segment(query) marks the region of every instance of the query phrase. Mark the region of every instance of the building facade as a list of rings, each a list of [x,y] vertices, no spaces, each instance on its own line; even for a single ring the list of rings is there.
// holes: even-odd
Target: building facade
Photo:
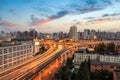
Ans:
[[[76,67],[80,65],[80,64],[86,60],[88,60],[89,59],[98,61],[103,62],[113,63],[117,63],[120,64],[120,55],[104,55],[94,54],[87,52],[87,49],[85,48],[81,48],[80,50],[79,48],[79,52],[78,50],[74,55],[74,63]]]
[[[76,26],[71,26],[69,32],[69,37],[72,39],[76,42],[78,41],[78,37],[77,28]]]
[[[84,39],[90,39],[90,30],[89,29],[85,29],[84,32]]]
[[[31,58],[32,58],[34,53],[33,52],[33,43],[23,43],[18,45],[8,46],[0,47],[0,71],[6,70],[7,69],[11,67],[19,64],[22,63],[27,60]]]
[[[97,61],[93,60],[91,60],[91,70],[92,72],[97,71],[106,70],[112,72],[114,72],[114,70],[120,70],[120,64],[118,63],[104,62]]]
[[[96,60],[98,55],[96,54],[88,54],[87,49],[85,48],[81,48],[80,50],[79,48],[79,52],[78,50],[74,55],[74,63],[76,68],[79,68],[80,64],[86,60],[90,59],[95,60]]]
[[[119,63],[120,65],[120,55],[99,55],[99,58],[100,62],[106,62],[115,63]]]

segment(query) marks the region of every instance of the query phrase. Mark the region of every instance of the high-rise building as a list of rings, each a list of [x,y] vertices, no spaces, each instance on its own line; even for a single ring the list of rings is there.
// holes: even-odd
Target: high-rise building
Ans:
[[[116,38],[119,39],[120,39],[120,32],[117,32],[116,34]]]
[[[90,30],[89,29],[85,29],[84,32],[84,39],[90,39]]]
[[[31,35],[29,36],[33,38],[37,37],[37,31],[34,30],[36,29],[30,29],[29,34]]]
[[[90,39],[95,39],[96,33],[96,31],[95,30],[91,30],[90,33]]]
[[[70,27],[69,33],[69,37],[75,41],[75,42],[79,40],[78,39],[77,27],[74,25]]]

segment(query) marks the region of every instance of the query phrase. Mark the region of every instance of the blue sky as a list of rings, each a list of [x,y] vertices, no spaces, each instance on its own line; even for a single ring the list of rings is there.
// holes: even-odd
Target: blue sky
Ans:
[[[76,25],[78,28],[78,30],[83,31],[83,29],[87,28],[90,29],[97,29],[109,31],[119,31],[120,29],[120,0],[0,0],[0,30],[8,31],[13,31],[22,30],[20,31],[28,30],[31,28],[33,28],[41,32],[56,32],[61,31],[68,32],[69,27],[73,25]]]

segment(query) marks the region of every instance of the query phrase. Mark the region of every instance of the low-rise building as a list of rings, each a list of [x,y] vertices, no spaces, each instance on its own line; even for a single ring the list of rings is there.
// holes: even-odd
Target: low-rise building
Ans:
[[[118,63],[114,63],[106,62],[102,62],[94,60],[91,60],[91,70],[92,72],[97,71],[106,70],[112,72],[115,70],[120,70],[120,64]]]
[[[97,60],[95,59],[97,59],[97,54],[89,54],[88,49],[84,47],[80,48],[79,49],[76,53],[75,51],[74,58],[74,63],[76,68],[78,68],[82,62],[85,62],[83,61],[90,59],[88,58],[93,59]]]
[[[115,63],[119,63],[120,65],[120,55],[99,55],[99,60],[102,62],[106,62]]]
[[[86,48],[82,48],[80,49],[78,50],[80,51],[75,52],[74,57],[74,63],[76,68],[78,68],[83,61],[84,63],[84,61],[89,59],[94,60],[96,60],[102,62],[115,63],[119,63],[120,65],[120,55],[104,55],[89,53],[89,52]]]
[[[24,62],[25,61],[31,58],[32,58],[34,53],[33,54],[33,50],[34,46],[33,48],[33,43],[30,43],[26,42],[28,43],[15,44],[17,45],[4,46],[2,47],[1,45],[0,50],[0,71],[2,71],[8,69],[8,68],[13,66],[16,65],[17,65]]]

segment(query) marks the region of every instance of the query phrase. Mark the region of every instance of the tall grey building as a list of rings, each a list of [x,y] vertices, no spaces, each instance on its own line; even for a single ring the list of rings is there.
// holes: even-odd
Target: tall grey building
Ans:
[[[70,27],[69,33],[69,37],[75,41],[76,43],[78,40],[78,38],[77,27],[74,25]]]
[[[90,30],[89,29],[85,29],[84,32],[84,39],[90,39]]]

